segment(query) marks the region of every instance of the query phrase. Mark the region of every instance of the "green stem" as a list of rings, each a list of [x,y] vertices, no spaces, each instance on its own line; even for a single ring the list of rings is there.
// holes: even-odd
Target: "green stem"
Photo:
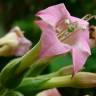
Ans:
[[[17,89],[16,87],[16,90],[22,92],[24,94],[30,94],[28,93],[34,94],[34,92],[39,92],[39,91],[52,88],[65,87],[81,88],[91,88],[96,87],[96,75],[95,73],[85,72],[78,72],[78,74],[77,72],[73,78],[72,75],[59,76],[55,77],[49,77],[43,78],[45,77],[41,78],[30,78],[32,77],[28,78],[24,78],[22,82],[18,87]]]
[[[68,76],[54,77],[47,81],[46,83],[42,84],[43,85],[39,88],[44,89],[55,88],[55,87],[59,88],[57,87],[72,87],[73,85],[72,79],[72,75],[68,75]]]
[[[36,76],[42,72],[49,64],[50,60],[48,58],[46,59],[40,59],[36,61],[38,62],[35,62],[35,63],[31,65],[30,69],[26,72],[25,77],[31,77]]]
[[[17,71],[17,75],[20,71],[21,73],[24,69],[28,68],[32,63],[33,65],[33,63],[37,58],[38,60],[38,56],[40,55],[38,55],[40,52],[40,42],[38,42],[35,46],[24,55],[21,59],[21,63]]]
[[[38,92],[44,89],[47,89],[57,87],[67,87],[71,86],[69,87],[73,86],[72,78],[71,77],[73,76],[69,75],[67,76],[66,74],[66,76],[62,76],[49,78],[37,78],[39,79],[35,78],[25,78],[22,82],[18,88],[16,88],[16,90],[22,92],[23,94],[27,94],[32,93],[33,95],[35,91],[36,93],[38,90]]]
[[[36,79],[40,79],[40,78],[52,78],[52,77],[56,77],[56,76],[65,76],[65,75],[69,75],[72,74],[72,65],[69,65],[62,68],[55,72],[53,72],[49,74],[45,74],[45,75],[39,75],[39,76],[35,77]],[[27,77],[27,76],[26,77]],[[34,77],[33,78],[34,78]]]

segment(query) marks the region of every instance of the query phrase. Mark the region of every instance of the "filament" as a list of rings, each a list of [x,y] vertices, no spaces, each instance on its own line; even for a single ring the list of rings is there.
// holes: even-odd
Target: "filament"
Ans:
[[[86,15],[81,19],[87,20],[85,21],[89,21],[94,18],[95,19],[96,19],[96,15],[86,14],[88,15]]]

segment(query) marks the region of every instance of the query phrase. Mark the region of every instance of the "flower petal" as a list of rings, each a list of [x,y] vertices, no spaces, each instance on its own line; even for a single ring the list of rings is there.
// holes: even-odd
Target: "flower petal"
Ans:
[[[36,96],[61,96],[57,89],[53,88],[55,89],[49,89],[41,92]]]
[[[35,15],[39,17],[47,23],[53,26],[54,28],[59,20],[68,18],[70,15],[66,8],[64,4],[63,3],[61,4],[55,5],[51,7],[46,8],[45,10],[40,11]]]
[[[71,47],[66,44],[61,43],[58,39],[56,35],[56,33],[52,28],[51,26],[42,21],[37,21],[37,23],[40,27],[43,32],[42,31],[41,42],[41,52],[40,57],[51,56],[62,54],[63,54],[71,50]]]
[[[70,16],[71,23],[72,22],[74,22],[72,23],[77,22],[79,27],[82,29],[86,29],[88,27],[89,23],[86,21],[82,19],[72,16]]]
[[[17,26],[11,29],[9,34],[14,34],[13,39],[14,41],[13,44],[16,42],[19,44],[13,47],[12,48],[11,53],[12,51],[12,55],[19,56],[21,56],[25,54],[30,48],[32,44],[31,41],[30,41],[26,38],[24,36],[21,29]],[[14,39],[15,37],[16,39],[15,41]],[[10,37],[9,38],[10,40]]]
[[[19,46],[15,51],[15,55],[17,56],[21,56],[25,54],[29,49],[31,46],[32,45],[30,41],[24,37],[20,37],[22,38],[19,38]]]
[[[77,45],[72,48],[72,54],[73,62],[74,74],[81,70],[83,67],[89,55],[91,54],[90,49],[88,44],[89,43],[83,40],[82,40],[80,41],[79,41]]]

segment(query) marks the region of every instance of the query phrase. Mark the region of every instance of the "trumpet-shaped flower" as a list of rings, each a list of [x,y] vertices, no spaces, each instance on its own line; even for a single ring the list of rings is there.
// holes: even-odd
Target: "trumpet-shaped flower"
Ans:
[[[41,57],[50,56],[48,57],[61,54],[64,54],[68,52],[71,52],[73,60],[74,71],[75,73],[81,70],[86,61],[86,60],[90,54],[89,39],[89,32],[88,27],[89,23],[86,21],[82,19],[77,18],[70,15],[70,14],[65,7],[64,4],[59,4],[47,8],[38,12],[36,15],[37,16],[41,18],[41,20],[37,20],[36,22],[39,27],[40,27],[42,31],[41,40],[41,53],[40,55]]]
[[[8,34],[1,38],[0,39],[0,56],[9,56],[13,55],[18,56],[22,56],[23,55],[28,51],[32,44],[31,43],[28,39],[25,38],[22,32],[19,27],[16,27],[12,28]]]

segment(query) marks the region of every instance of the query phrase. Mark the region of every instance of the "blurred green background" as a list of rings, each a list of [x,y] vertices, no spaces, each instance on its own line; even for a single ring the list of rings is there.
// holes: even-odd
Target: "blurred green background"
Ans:
[[[4,32],[8,32],[9,29],[16,25],[20,26],[25,32],[25,34],[29,34],[25,36],[29,36],[27,37],[32,40],[33,44],[35,44],[37,42],[40,35],[40,33],[34,23],[35,15],[35,13],[39,11],[40,10],[55,4],[64,3],[71,14],[71,15],[76,16],[82,18],[84,15],[89,14],[96,14],[96,0],[0,0],[0,30],[1,36],[2,36]]]
[[[35,16],[36,13],[40,10],[56,4],[63,3],[64,3],[67,8],[69,11],[71,15],[82,18],[83,16],[87,14],[91,14],[96,15],[96,0],[0,0],[0,36],[2,36],[8,32],[13,26],[18,26],[26,33],[24,33],[27,38],[32,41],[33,45],[34,46],[38,41],[40,37],[41,32],[39,28],[35,25],[34,21],[36,17]],[[68,54],[64,56],[59,56],[57,57],[53,60],[52,61],[50,65],[47,69],[48,73],[50,70],[50,72],[58,70],[60,67],[68,65],[73,63],[72,62],[71,56],[68,52]],[[66,94],[63,96],[85,96],[87,94],[92,94],[87,96],[96,96],[95,88],[93,89],[82,89],[64,88],[62,92],[62,88],[59,88],[59,89],[62,94]],[[92,49],[92,54],[87,61],[85,65],[85,67],[84,71],[96,72],[96,49]],[[15,57],[10,57],[4,58],[6,57],[0,57],[0,69],[5,66],[8,61],[14,58]],[[91,20],[90,23],[96,25],[96,20]],[[70,94],[69,92],[70,89]]]

